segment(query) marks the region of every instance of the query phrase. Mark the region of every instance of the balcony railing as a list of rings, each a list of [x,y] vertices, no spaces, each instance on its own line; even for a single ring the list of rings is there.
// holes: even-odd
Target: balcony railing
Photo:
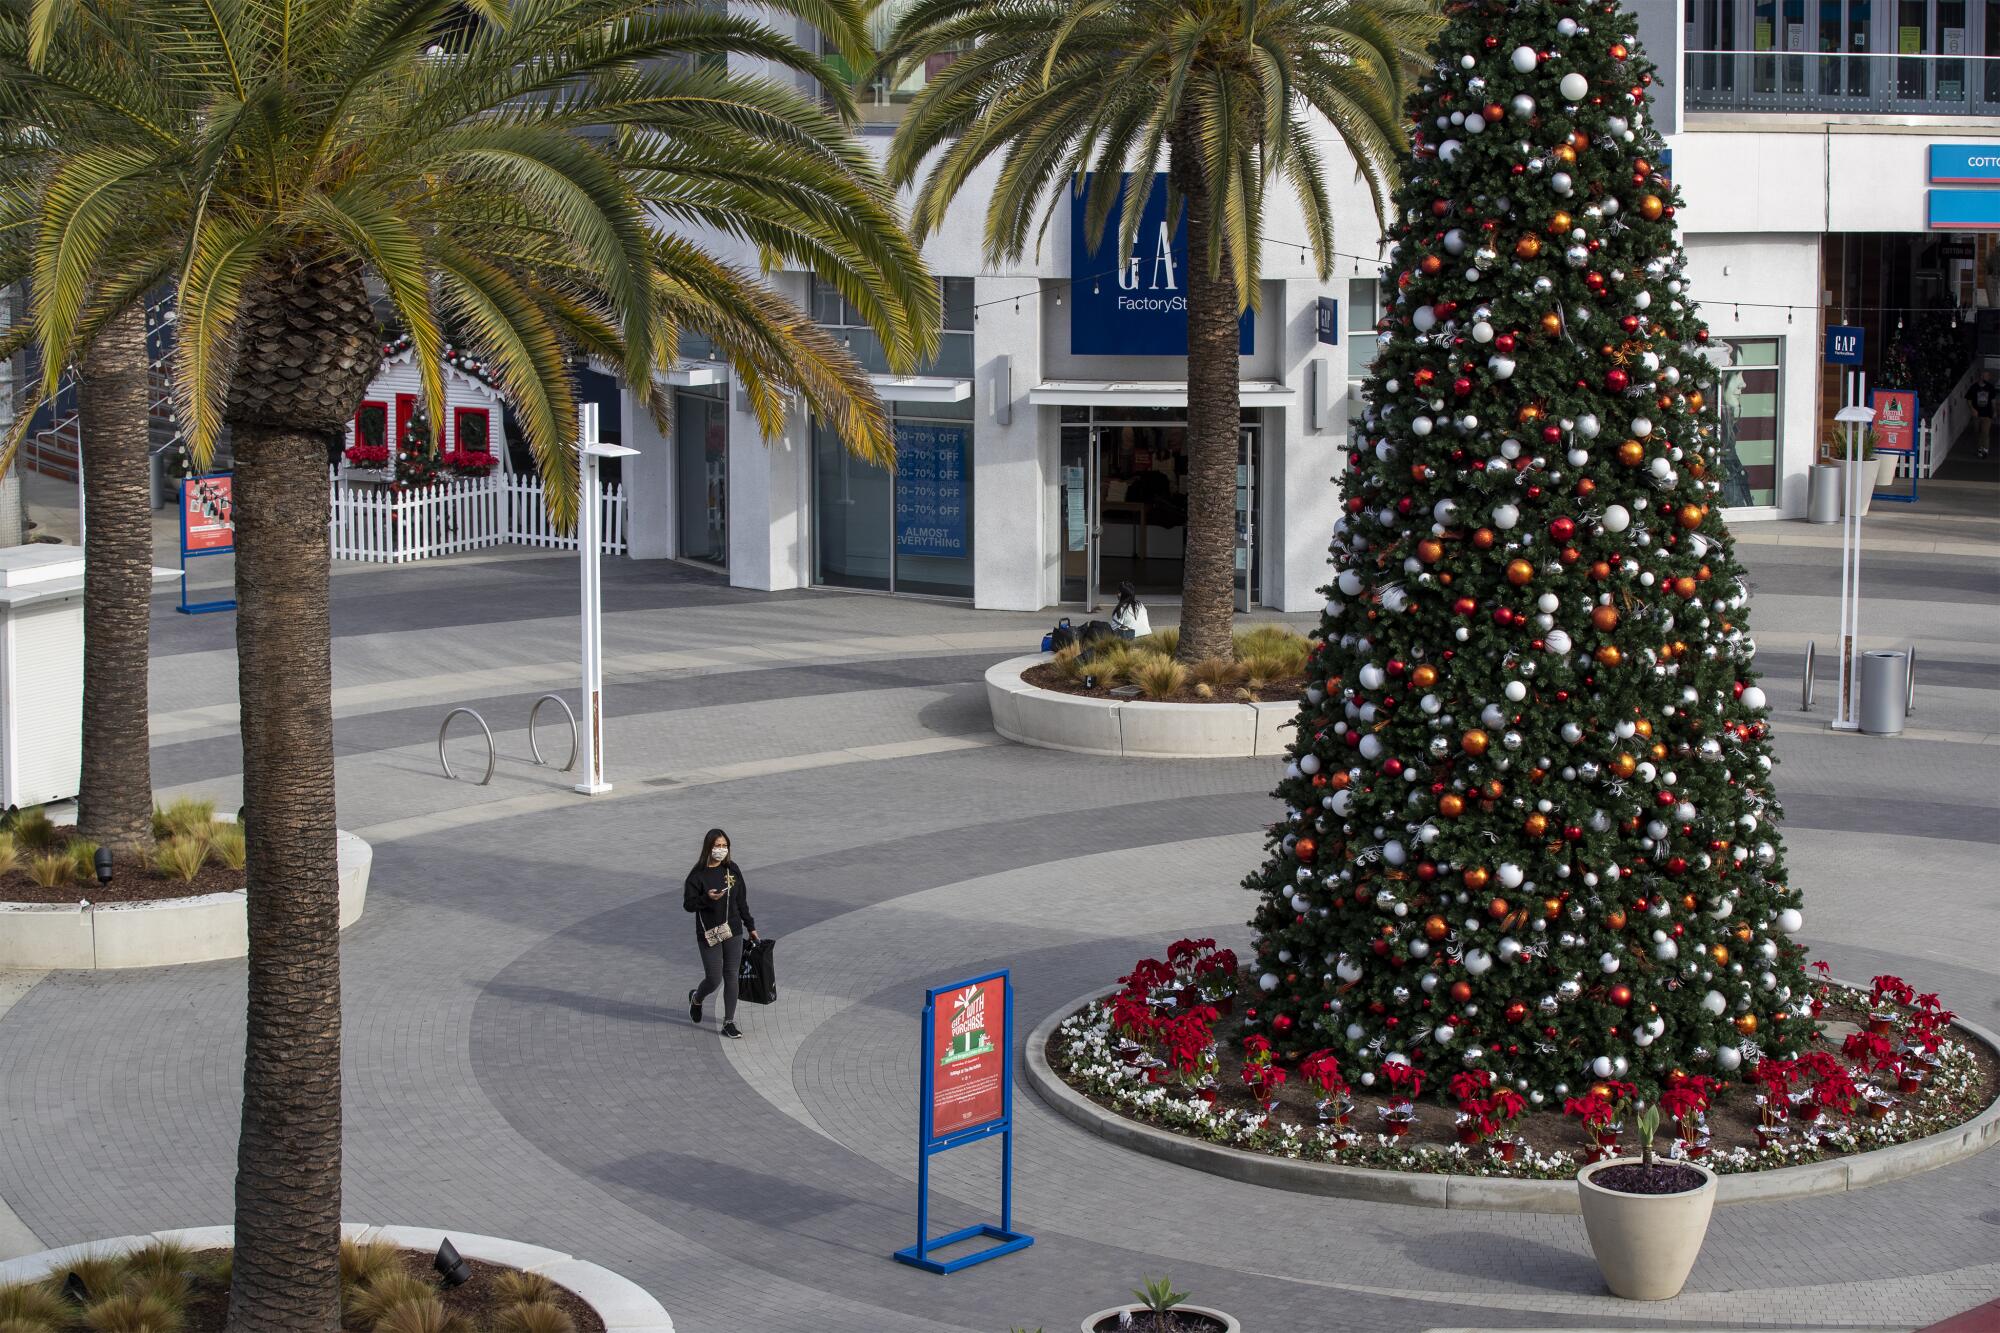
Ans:
[[[2000,57],[1960,55],[1909,55],[1878,53],[1843,53],[1691,51],[1685,53],[1685,93],[1688,112],[2000,116]]]

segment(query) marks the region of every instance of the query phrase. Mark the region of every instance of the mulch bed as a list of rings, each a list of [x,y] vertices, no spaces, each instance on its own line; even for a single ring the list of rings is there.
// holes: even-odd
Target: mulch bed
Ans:
[[[1098,1333],[1223,1333],[1229,1326],[1206,1315],[1175,1312],[1162,1316],[1147,1312],[1134,1313],[1131,1325],[1121,1325],[1116,1315],[1095,1325]]]
[[[166,900],[245,890],[245,871],[228,869],[210,860],[193,881],[184,881],[159,875],[147,861],[137,858],[113,856],[113,877],[109,884],[71,882],[49,889],[34,883],[24,865],[35,852],[20,848],[21,866],[0,876],[0,902],[44,904],[72,904],[86,900],[94,904]],[[57,827],[57,848],[78,835],[75,826]]]
[[[1143,695],[1123,696],[1112,694],[1112,687],[1084,688],[1081,682],[1068,680],[1061,675],[1053,663],[1042,663],[1028,669],[1021,675],[1024,682],[1034,687],[1068,695],[1118,702],[1133,701],[1203,704],[1243,703],[1238,691],[1247,687],[1232,685],[1216,686],[1209,698],[1198,694],[1193,684],[1174,694],[1154,699]],[[1297,701],[1303,697],[1306,681],[1303,674],[1272,682],[1251,692],[1257,702]]]
[[[1591,1183],[1616,1192],[1638,1195],[1664,1195],[1690,1192],[1699,1189],[1705,1182],[1703,1175],[1691,1167],[1656,1161],[1653,1165],[1627,1164],[1604,1168],[1590,1178]]]
[[[1706,1113],[1713,1152],[1757,1147],[1756,1127],[1761,1121],[1752,1086],[1732,1085]],[[1235,1011],[1218,1019],[1213,1028],[1218,1050],[1218,1110],[1255,1111],[1257,1103],[1242,1080],[1241,1003]],[[1586,1146],[1580,1122],[1563,1114],[1559,1103],[1523,1114],[1506,1131],[1537,1153],[1581,1153]],[[1416,1104],[1417,1122],[1399,1142],[1406,1147],[1456,1145],[1455,1110],[1432,1098],[1433,1083],[1427,1078],[1423,1096]],[[1292,1077],[1278,1090],[1279,1118],[1310,1127],[1318,1123],[1316,1104],[1321,1094],[1316,1085]],[[1982,1042],[1966,1039],[1979,1073],[1968,1116],[2000,1099],[2000,1066]],[[1355,1108],[1349,1122],[1369,1143],[1382,1130],[1378,1109],[1387,1105],[1384,1095],[1358,1085],[1358,1079],[1350,1074]],[[1867,1012],[1836,1001],[1827,1005],[1821,1016],[1822,1028],[1831,1023],[1865,1026]],[[1060,1030],[1052,1035],[1045,1053],[1055,1069],[1062,1069]],[[1639,1138],[1628,1122],[1620,1152],[1637,1155]],[[1104,1108],[1129,1117],[1132,1112],[1106,1098],[1078,1090]],[[1655,1147],[1662,1153],[1671,1146],[1674,1130],[1662,1123]],[[1831,1050],[1840,1051],[1841,1036],[1827,1037]],[[1571,1086],[1571,1096],[1582,1096],[1589,1084]],[[1824,1156],[1852,1155],[1829,1149]]]
[[[487,1330],[504,1305],[496,1288],[496,1277],[510,1270],[505,1267],[467,1259],[474,1275],[459,1287],[437,1292],[446,1312],[467,1318],[477,1330]],[[228,1288],[199,1277],[186,1307],[186,1320],[182,1333],[222,1333],[227,1318]],[[602,1318],[584,1301],[558,1284],[556,1303],[571,1319],[579,1333],[606,1333]],[[423,1280],[436,1283],[432,1262],[435,1253],[405,1250],[400,1253],[407,1271]],[[361,1333],[367,1326],[356,1321],[343,1321],[343,1328]],[[220,1251],[204,1252],[203,1258],[219,1257]]]

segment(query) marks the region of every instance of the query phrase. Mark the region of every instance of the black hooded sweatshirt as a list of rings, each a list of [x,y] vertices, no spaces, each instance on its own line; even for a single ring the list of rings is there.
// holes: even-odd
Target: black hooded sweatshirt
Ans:
[[[728,920],[734,934],[741,936],[755,929],[755,921],[747,903],[747,887],[742,871],[732,859],[719,866],[711,866],[705,862],[692,870],[684,883],[684,909],[697,916],[697,935]],[[731,890],[725,899],[708,898],[709,891],[724,888],[726,882]]]

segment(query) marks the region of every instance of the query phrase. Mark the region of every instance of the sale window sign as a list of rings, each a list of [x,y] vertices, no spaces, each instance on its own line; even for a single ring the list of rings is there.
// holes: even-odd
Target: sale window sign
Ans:
[[[935,1142],[1004,1119],[1007,1114],[1007,1055],[1008,1048],[1006,978],[992,977],[936,993],[932,996],[930,1137]]]

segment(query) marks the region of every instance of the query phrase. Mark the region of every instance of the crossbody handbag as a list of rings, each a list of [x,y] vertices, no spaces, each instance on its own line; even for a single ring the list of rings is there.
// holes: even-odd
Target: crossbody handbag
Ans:
[[[733,872],[725,871],[725,894],[722,901],[725,911],[724,919],[720,924],[703,929],[702,936],[704,944],[710,947],[716,946],[732,937],[734,933],[727,916],[728,905],[736,884]]]

